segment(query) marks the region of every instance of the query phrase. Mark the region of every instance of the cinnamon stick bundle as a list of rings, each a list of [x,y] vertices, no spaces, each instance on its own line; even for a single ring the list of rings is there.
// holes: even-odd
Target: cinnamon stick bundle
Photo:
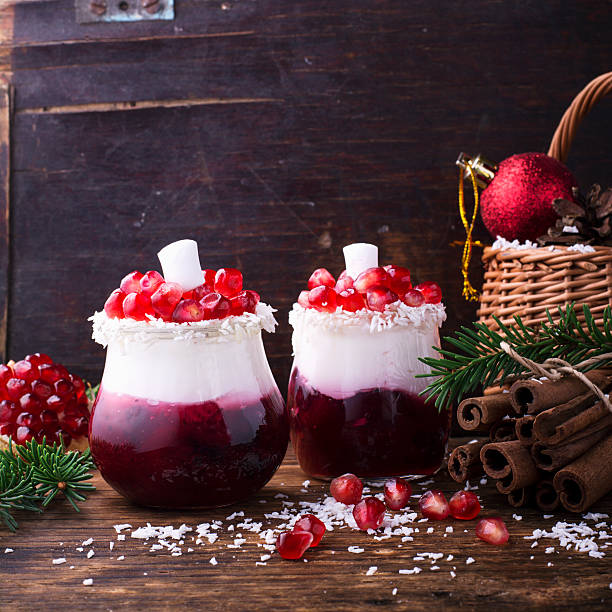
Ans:
[[[602,440],[577,459],[557,472],[553,480],[554,487],[559,494],[562,506],[572,512],[582,512],[607,493],[612,490],[612,470],[610,466],[610,458],[612,454],[612,434]]]
[[[535,419],[534,415],[526,415],[516,420],[515,425],[515,431],[517,439],[524,445],[528,446],[534,443],[534,434],[533,427]]]
[[[492,425],[489,431],[489,437],[492,442],[501,442],[515,440],[517,439],[516,432],[516,418],[505,418]]]
[[[457,412],[457,419],[459,424],[464,430],[471,431],[485,431],[494,423],[498,421],[513,411],[509,393],[498,393],[472,398],[466,399],[460,403]]]
[[[456,447],[450,455],[448,462],[448,471],[450,476],[457,482],[464,482],[469,479],[479,475],[483,473],[483,468],[480,459],[480,450],[487,440],[476,441]]]
[[[535,500],[537,505],[542,511],[549,512],[554,511],[559,506],[560,502],[559,495],[555,489],[552,480],[548,479],[543,479],[536,485],[535,494]]]
[[[506,494],[513,490],[535,484],[541,479],[528,449],[517,440],[503,442],[489,443],[483,446],[480,454],[484,470],[486,474],[498,480],[497,487],[500,492]]]

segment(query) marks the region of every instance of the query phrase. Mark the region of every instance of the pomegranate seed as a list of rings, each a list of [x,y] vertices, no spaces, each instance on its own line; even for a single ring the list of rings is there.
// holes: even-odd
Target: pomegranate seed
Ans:
[[[108,318],[124,318],[123,305],[126,295],[121,289],[115,289],[109,296],[104,305],[104,310]]]
[[[374,497],[367,497],[358,502],[353,509],[353,516],[358,526],[361,530],[376,529],[381,526],[384,519],[385,511],[385,505],[378,499]]]
[[[389,281],[389,277],[385,269],[381,267],[376,267],[372,268],[369,268],[362,272],[354,281],[353,285],[356,290],[361,293],[366,293],[370,287],[381,285],[384,286],[388,286]]]
[[[256,307],[260,300],[260,296],[255,291],[245,290],[230,298],[231,310],[231,315],[239,315],[245,312],[251,313],[255,313]]]
[[[163,276],[156,271],[148,271],[140,280],[140,284],[141,292],[147,296],[151,297],[159,287],[164,281]]]
[[[8,400],[4,400],[0,402],[0,423],[14,423],[16,418],[21,410],[17,407],[15,403]]]
[[[438,284],[432,281],[427,281],[416,286],[416,289],[421,292],[424,297],[426,303],[435,304],[440,303],[442,297],[442,293],[441,289]]]
[[[214,290],[214,286],[216,274],[216,271],[211,269],[203,269],[202,271],[204,278],[204,285],[210,290],[209,292]]]
[[[64,400],[58,396],[54,394],[47,398],[46,403],[47,407],[52,410],[56,412],[61,412],[65,405]]]
[[[123,303],[123,308],[125,316],[139,321],[143,321],[147,320],[147,315],[154,316],[154,311],[152,306],[150,297],[139,293],[129,293],[126,297]]]
[[[217,292],[213,292],[204,297],[200,302],[200,303],[204,310],[204,319],[208,320],[213,319],[222,319],[230,314],[231,304],[227,298]]]
[[[45,364],[52,364],[53,362],[51,358],[47,355],[42,353],[37,353],[26,355],[25,360],[30,361],[33,365],[38,366]]]
[[[363,296],[353,288],[348,288],[338,293],[336,299],[338,307],[339,306],[344,310],[351,312],[355,312],[366,307]]]
[[[164,282],[159,285],[151,297],[151,303],[155,313],[165,320],[170,320],[175,309],[182,297],[182,288],[179,284],[171,282]]]
[[[68,432],[74,436],[79,436],[86,435],[88,430],[89,423],[89,419],[85,417],[70,417],[64,419],[63,426]]]
[[[195,291],[192,290],[182,293],[182,295],[181,299],[186,299],[184,300],[191,299],[195,299],[194,296],[194,292]]]
[[[16,429],[15,437],[17,444],[22,445],[29,441],[34,437],[34,433],[26,426],[21,426]]]
[[[191,299],[186,300],[181,300],[176,307],[172,316],[172,320],[179,323],[184,323],[202,321],[205,317],[204,309],[198,301]]]
[[[443,493],[438,490],[429,490],[420,497],[419,502],[419,507],[423,516],[433,520],[444,520],[449,514],[449,505]]]
[[[449,502],[449,513],[453,518],[465,520],[473,520],[480,512],[481,506],[477,497],[473,492],[461,490],[455,493],[451,498]]]
[[[308,298],[309,295],[309,291],[301,291],[298,297],[297,301],[302,307],[307,308],[312,308]]]
[[[42,379],[46,382],[50,384],[54,383],[62,377],[62,373],[58,366],[54,364],[45,364],[40,367],[40,375]]]
[[[363,485],[360,479],[352,473],[347,473],[332,480],[330,486],[330,493],[339,502],[349,505],[358,503],[361,498],[363,489]]]
[[[120,284],[120,288],[126,295],[132,293],[139,293],[141,290],[140,281],[143,276],[139,271],[134,270],[128,274],[121,280]]]
[[[393,265],[383,266],[389,277],[389,286],[397,295],[402,295],[407,291],[412,288],[410,272],[407,268]]]
[[[300,559],[304,553],[310,546],[313,540],[313,534],[307,531],[290,532],[286,531],[281,533],[277,538],[276,547],[280,555],[285,559]]]
[[[18,401],[22,395],[30,391],[30,385],[24,380],[17,378],[12,378],[7,382],[6,387],[9,398],[14,401]]]
[[[0,366],[0,383],[5,386],[9,379],[13,377],[13,372],[11,368],[3,364],[1,365]]]
[[[21,409],[25,412],[38,413],[42,410],[42,404],[39,399],[35,397],[32,393],[25,393],[20,399],[19,401]]]
[[[414,289],[410,289],[403,295],[402,301],[407,305],[411,307],[419,307],[425,303],[425,299],[423,295],[418,290]]]
[[[45,430],[53,431],[54,432],[59,424],[58,414],[51,410],[45,409],[40,414],[41,421]]]
[[[375,311],[382,312],[385,310],[386,306],[398,301],[398,295],[386,287],[381,285],[375,285],[367,288],[366,299],[368,308]]]
[[[332,288],[322,285],[309,291],[308,297],[310,306],[319,311],[333,313],[336,309],[336,302],[337,300],[335,291]]]
[[[214,288],[215,292],[219,293],[226,297],[230,297],[238,293],[242,290],[243,277],[241,272],[239,270],[231,268],[220,268],[216,273],[214,283]]]
[[[340,293],[348,289],[353,289],[354,280],[344,272],[345,276],[339,278],[334,288],[337,293]]]
[[[80,377],[75,375],[71,375],[70,379],[72,383],[74,389],[77,395],[77,397],[81,397],[85,392],[85,383]]]
[[[65,379],[60,379],[54,383],[54,388],[56,394],[63,398],[73,393],[74,389],[72,383]]]
[[[52,386],[48,383],[42,380],[37,380],[32,383],[32,393],[40,399],[44,400],[53,394],[53,390]]]
[[[385,482],[384,487],[384,497],[387,507],[391,510],[400,510],[408,505],[409,503],[412,492],[412,487],[407,481],[401,478],[394,478]]]
[[[14,424],[9,423],[5,423],[7,424],[0,425],[0,436],[13,437],[15,434],[15,428]]]
[[[192,294],[192,298],[198,300],[198,301],[210,293],[214,291],[214,288],[205,284],[200,285],[202,286],[197,287],[190,292]]]
[[[40,375],[39,368],[33,364],[29,361],[24,360],[20,360],[13,365],[13,369],[15,376],[24,380],[30,383],[34,380]]]
[[[315,516],[311,514],[307,514],[300,517],[293,526],[293,532],[308,532],[312,534],[313,538],[312,542],[309,546],[315,547],[319,544],[326,530],[325,524]]]
[[[477,537],[488,543],[495,545],[502,545],[506,544],[509,538],[509,533],[503,520],[499,517],[488,517],[480,520],[477,524],[475,530]]]
[[[40,420],[38,416],[31,413],[25,412],[21,412],[18,416],[15,422],[16,426],[25,426],[31,428],[33,428],[40,424]]]
[[[336,282],[334,278],[328,270],[324,268],[320,268],[313,271],[309,279],[307,285],[309,290],[313,289],[320,286],[326,286],[331,288],[335,288]]]

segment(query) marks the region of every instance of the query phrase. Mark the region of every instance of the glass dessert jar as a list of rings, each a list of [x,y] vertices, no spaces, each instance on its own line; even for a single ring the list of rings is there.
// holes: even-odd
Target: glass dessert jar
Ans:
[[[122,495],[138,504],[157,507],[214,507],[227,505],[249,496],[267,483],[283,460],[288,441],[288,428],[283,401],[267,363],[256,314],[243,321],[204,321],[188,325],[109,319],[101,312],[94,315],[94,339],[107,346],[106,362],[100,389],[93,410],[90,431],[91,452],[105,480]],[[259,304],[258,311],[269,307]]]
[[[334,297],[328,290],[326,301],[321,303],[322,290],[309,282],[310,303],[304,291],[290,313],[289,320],[294,329],[292,338],[294,357],[287,400],[291,439],[301,468],[310,476],[326,479],[350,472],[362,477],[375,479],[393,476],[427,475],[437,471],[443,459],[450,427],[450,411],[438,409],[419,395],[431,380],[416,376],[430,372],[418,357],[439,356],[433,346],[439,346],[439,327],[445,318],[444,307],[440,304],[439,287],[433,304],[425,302],[431,283],[421,287],[421,296],[413,295],[416,289],[403,287],[408,297],[400,299],[393,289],[400,291],[375,263],[371,291],[357,270],[355,284],[362,293],[352,289],[353,279],[344,272],[337,281],[339,290]],[[329,275],[328,289],[333,292],[333,277]],[[325,278],[319,269],[311,277]]]

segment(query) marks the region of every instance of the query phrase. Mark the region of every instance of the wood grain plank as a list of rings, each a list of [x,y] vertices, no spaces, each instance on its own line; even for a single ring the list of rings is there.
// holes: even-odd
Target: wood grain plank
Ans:
[[[10,293],[10,271],[11,253],[10,240],[11,156],[11,85],[0,83],[0,360],[4,362],[7,352],[8,322],[8,313]]]

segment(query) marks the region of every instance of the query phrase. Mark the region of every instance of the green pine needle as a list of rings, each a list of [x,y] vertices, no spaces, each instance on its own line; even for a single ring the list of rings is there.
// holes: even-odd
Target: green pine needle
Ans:
[[[524,367],[501,349],[500,344],[504,340],[520,355],[541,364],[548,358],[560,358],[574,365],[589,358],[612,351],[612,312],[609,306],[603,311],[603,323],[598,327],[588,306],[583,305],[585,323],[579,322],[573,304],[558,309],[559,320],[555,322],[551,313],[547,311],[548,322],[542,324],[539,330],[528,327],[515,315],[515,325],[505,325],[497,317],[493,317],[501,331],[495,332],[482,323],[473,323],[471,328],[465,326],[452,337],[444,337],[451,349],[436,349],[442,358],[423,358],[419,360],[431,368],[431,372],[420,377],[436,377],[422,393],[429,401],[435,398],[435,405],[440,409],[447,408],[480,385],[487,386],[499,384],[510,377],[526,374]],[[587,370],[607,365],[610,360],[590,366]]]

